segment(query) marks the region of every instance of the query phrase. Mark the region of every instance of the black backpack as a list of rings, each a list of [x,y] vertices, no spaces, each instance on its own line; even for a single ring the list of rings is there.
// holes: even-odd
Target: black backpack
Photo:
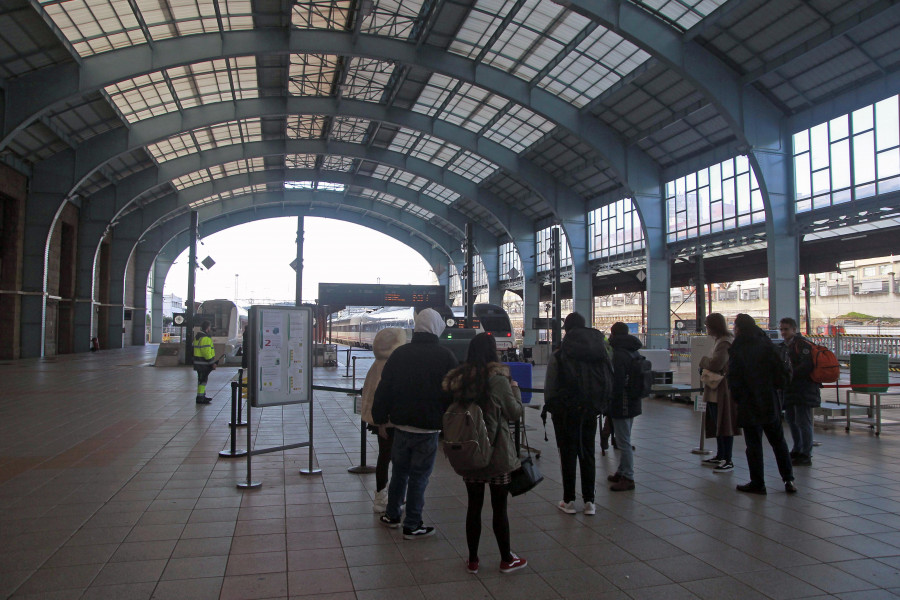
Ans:
[[[653,383],[652,365],[648,359],[637,351],[631,353],[631,359],[626,386],[626,393],[629,400],[634,400],[641,399],[650,395]]]
[[[560,352],[558,359],[564,387],[569,391],[563,401],[566,410],[575,414],[592,417],[607,412],[613,389],[613,370],[611,360],[606,350],[606,342],[602,333],[594,329],[589,329],[599,336],[603,350],[598,353],[598,360],[588,361],[575,359]]]

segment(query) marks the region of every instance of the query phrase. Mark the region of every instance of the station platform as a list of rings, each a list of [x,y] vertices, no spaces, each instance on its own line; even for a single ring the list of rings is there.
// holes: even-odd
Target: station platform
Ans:
[[[490,504],[484,508],[480,574],[465,572],[465,486],[440,454],[427,493],[425,521],[438,529],[433,537],[406,542],[398,531],[381,527],[373,510],[374,474],[354,475],[346,469],[360,462],[360,421],[345,393],[316,392],[314,403],[314,463],[323,471],[318,475],[301,475],[310,453],[304,448],[253,457],[253,478],[263,483],[259,490],[240,491],[235,484],[246,479],[246,459],[218,457],[229,441],[230,385],[237,368],[220,368],[210,376],[211,405],[194,404],[195,374],[185,367],[151,367],[157,346],[0,363],[0,597],[55,599],[226,599],[301,598],[337,600],[494,598],[498,599],[757,598],[886,598],[900,596],[900,436],[889,428],[878,438],[865,428],[817,430],[814,466],[796,468],[798,495],[785,495],[768,445],[764,445],[769,496],[746,496],[733,488],[749,479],[741,437],[735,441],[735,471],[716,475],[691,451],[699,442],[700,418],[689,405],[649,398],[634,426],[636,491],[609,493],[605,479],[617,469],[616,451],[597,458],[597,515],[564,515],[555,506],[562,496],[558,458],[550,426],[545,441],[538,410],[525,410],[530,445],[543,450],[539,464],[546,480],[526,495],[510,499],[512,548],[528,560],[527,569],[503,576],[490,524]],[[251,432],[255,449],[307,440],[306,406],[253,409]],[[343,366],[315,369],[315,384],[351,387]],[[368,463],[375,463],[375,439],[368,438]],[[358,385],[370,360],[357,360]],[[246,446],[246,430],[238,429],[238,449]]]

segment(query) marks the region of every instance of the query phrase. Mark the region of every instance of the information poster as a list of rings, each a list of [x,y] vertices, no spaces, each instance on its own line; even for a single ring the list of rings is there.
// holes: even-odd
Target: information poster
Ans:
[[[309,402],[311,398],[312,372],[312,309],[307,307],[254,306],[250,310],[249,320],[250,338],[249,374],[248,382],[251,406],[269,406]]]

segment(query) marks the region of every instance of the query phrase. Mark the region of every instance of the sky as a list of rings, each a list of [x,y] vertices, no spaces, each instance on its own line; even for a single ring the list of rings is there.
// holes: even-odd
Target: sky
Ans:
[[[209,270],[198,268],[196,278],[196,301],[220,298],[235,300],[235,287],[240,305],[248,305],[255,301],[294,301],[295,273],[289,265],[296,257],[296,216],[247,223],[206,237],[198,245],[198,263],[209,256],[217,263]],[[438,281],[426,260],[411,248],[382,233],[354,224],[328,219],[305,217],[303,301],[314,302],[318,296],[318,282],[343,283],[419,284],[436,285]],[[169,271],[163,292],[187,298],[187,271],[188,253],[185,249]]]

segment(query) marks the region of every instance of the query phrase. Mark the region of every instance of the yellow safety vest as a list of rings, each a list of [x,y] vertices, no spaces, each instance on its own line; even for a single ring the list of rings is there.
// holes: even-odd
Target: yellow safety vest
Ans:
[[[215,361],[215,352],[212,338],[205,334],[198,339],[195,339],[193,343],[193,350],[194,364],[213,364]]]

